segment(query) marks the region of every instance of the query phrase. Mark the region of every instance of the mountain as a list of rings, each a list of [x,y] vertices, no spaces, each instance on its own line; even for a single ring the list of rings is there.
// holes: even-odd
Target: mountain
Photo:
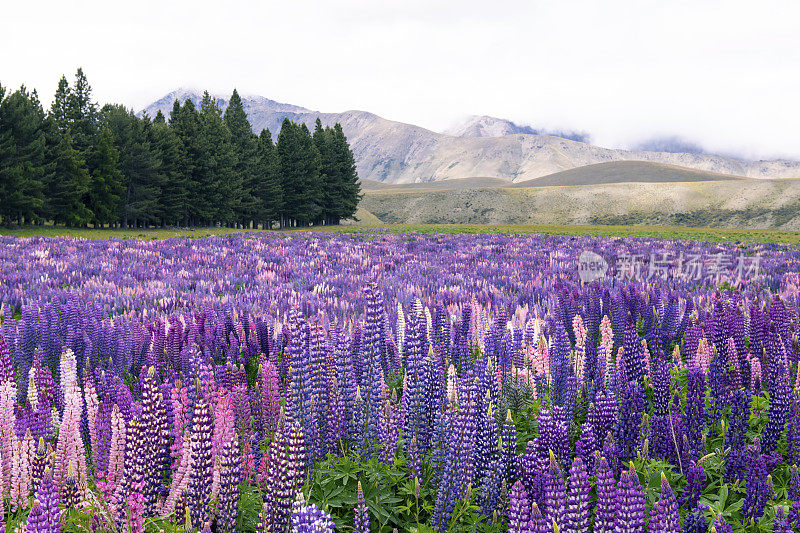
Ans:
[[[590,142],[590,136],[584,132],[563,131],[536,129],[527,125],[519,125],[509,120],[484,115],[482,116],[471,116],[462,122],[444,131],[443,134],[459,137],[497,137],[516,134],[543,135],[548,135],[586,143]]]
[[[416,183],[458,178],[488,177],[520,182],[583,166],[615,161],[645,161],[683,167],[708,172],[755,178],[800,178],[800,162],[784,160],[746,161],[704,153],[679,153],[609,149],[557,136],[523,132],[517,132],[495,136],[457,136],[433,132],[419,126],[388,120],[368,112],[353,110],[340,113],[323,113],[257,96],[244,96],[244,105],[255,132],[268,127],[275,139],[284,118],[305,123],[311,127],[318,116],[325,126],[340,122],[353,150],[360,178],[387,183]],[[160,109],[168,118],[174,99],[200,101],[201,93],[182,89],[168,94],[140,112],[153,116]],[[464,131],[503,133],[505,128],[520,128],[509,120],[506,126],[485,120],[486,128],[468,128]],[[226,105],[227,97],[215,96],[222,106]]]

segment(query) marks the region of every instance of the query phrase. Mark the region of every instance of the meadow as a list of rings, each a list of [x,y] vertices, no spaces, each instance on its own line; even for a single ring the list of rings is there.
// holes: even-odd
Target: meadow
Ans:
[[[690,240],[716,242],[751,242],[791,244],[800,244],[800,231],[670,226],[623,225],[490,224],[387,224],[366,225],[356,223],[347,225],[322,226],[286,231],[341,232],[345,233],[383,231],[393,233],[461,233],[468,234],[481,233],[534,234],[568,236],[634,237]],[[0,228],[0,235],[59,237],[91,239],[160,239],[176,237],[199,238],[236,233],[253,233],[257,231],[219,227],[144,229],[73,228],[49,225],[41,227],[28,226],[18,229]]]
[[[798,232],[598,226],[428,226],[352,227],[280,233],[227,230],[111,230],[40,228],[0,236],[0,490],[5,531],[56,532],[60,531],[459,532],[788,532],[800,529],[800,253]]]

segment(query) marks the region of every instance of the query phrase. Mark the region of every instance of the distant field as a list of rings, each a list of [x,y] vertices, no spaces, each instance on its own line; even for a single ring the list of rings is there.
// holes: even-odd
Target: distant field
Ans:
[[[543,234],[573,236],[608,236],[674,239],[721,242],[771,242],[783,244],[800,244],[800,231],[758,230],[722,228],[705,228],[658,226],[590,225],[575,225],[477,224],[399,224],[382,226],[381,230],[398,233],[412,232],[427,233],[497,233],[520,234]],[[351,226],[316,227],[316,231],[333,232],[352,232],[369,231],[367,227]]]
[[[545,234],[575,236],[608,236],[676,239],[718,242],[771,242],[785,244],[800,244],[800,231],[754,230],[745,230],[721,228],[704,228],[652,226],[586,225],[531,225],[497,224],[486,225],[472,224],[399,224],[373,227],[369,226],[349,225],[308,228],[312,231],[325,232],[365,232],[377,230],[399,233],[411,232],[428,233],[498,233],[521,234]],[[37,236],[100,239],[163,239],[173,237],[187,237],[196,238],[234,233],[253,233],[253,230],[238,230],[223,228],[199,228],[195,230],[133,230],[83,229],[46,227],[17,230],[0,229],[0,234],[26,237]]]

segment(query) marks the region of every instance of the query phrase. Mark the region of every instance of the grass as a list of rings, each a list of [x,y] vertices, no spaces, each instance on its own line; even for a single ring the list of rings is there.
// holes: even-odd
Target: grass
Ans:
[[[701,228],[670,226],[604,225],[523,225],[501,224],[484,225],[478,224],[399,224],[382,226],[378,229],[395,233],[415,232],[426,233],[485,233],[542,234],[573,236],[583,236],[638,237],[694,240],[718,242],[770,242],[793,245],[800,244],[800,231],[761,230],[718,228]],[[0,229],[0,235],[14,235],[22,237],[40,236],[97,239],[163,239],[173,237],[197,238],[243,232],[251,232],[255,230],[239,230],[227,228],[167,229],[114,229],[70,228],[48,226],[17,229]],[[370,227],[358,225],[344,225],[309,228],[303,229],[314,231],[344,233],[371,231]]]

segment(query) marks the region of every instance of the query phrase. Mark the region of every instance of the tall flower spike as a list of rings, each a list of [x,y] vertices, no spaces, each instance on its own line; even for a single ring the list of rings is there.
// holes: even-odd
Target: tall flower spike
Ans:
[[[618,485],[617,506],[617,510],[615,524],[615,533],[644,533],[645,529],[645,505],[646,497],[642,489],[636,472],[631,461],[628,470],[623,471]]]
[[[721,514],[718,514],[715,518],[713,522],[712,529],[716,529],[716,533],[733,533],[732,527],[729,525]]]
[[[370,520],[367,507],[365,503],[361,481],[358,481],[357,490],[357,498],[354,516],[354,524],[353,529],[354,533],[370,533]]]
[[[223,445],[221,451],[221,474],[219,498],[218,531],[226,533],[233,533],[236,529],[238,515],[239,485],[241,479],[240,458],[238,454],[238,439],[234,433]]]
[[[573,462],[569,477],[569,488],[566,501],[564,522],[561,530],[566,533],[583,533],[588,531],[590,518],[590,485],[585,465],[580,457],[576,457]]]
[[[599,459],[598,465],[596,489],[597,493],[597,503],[595,509],[595,527],[594,531],[597,533],[610,533],[614,531],[614,526],[616,517],[618,500],[617,495],[618,491],[613,474],[605,457]]]
[[[661,487],[660,498],[654,505],[650,514],[649,533],[680,533],[680,517],[677,501],[664,473],[662,471],[661,476]]]
[[[521,481],[517,481],[513,486],[510,495],[508,513],[508,529],[509,533],[528,533],[530,520],[529,511],[530,506],[528,501],[527,494]]]
[[[564,516],[564,509],[566,501],[566,489],[562,472],[551,449],[550,454],[550,464],[548,468],[544,493],[546,517],[549,521],[561,521],[563,524]]]

